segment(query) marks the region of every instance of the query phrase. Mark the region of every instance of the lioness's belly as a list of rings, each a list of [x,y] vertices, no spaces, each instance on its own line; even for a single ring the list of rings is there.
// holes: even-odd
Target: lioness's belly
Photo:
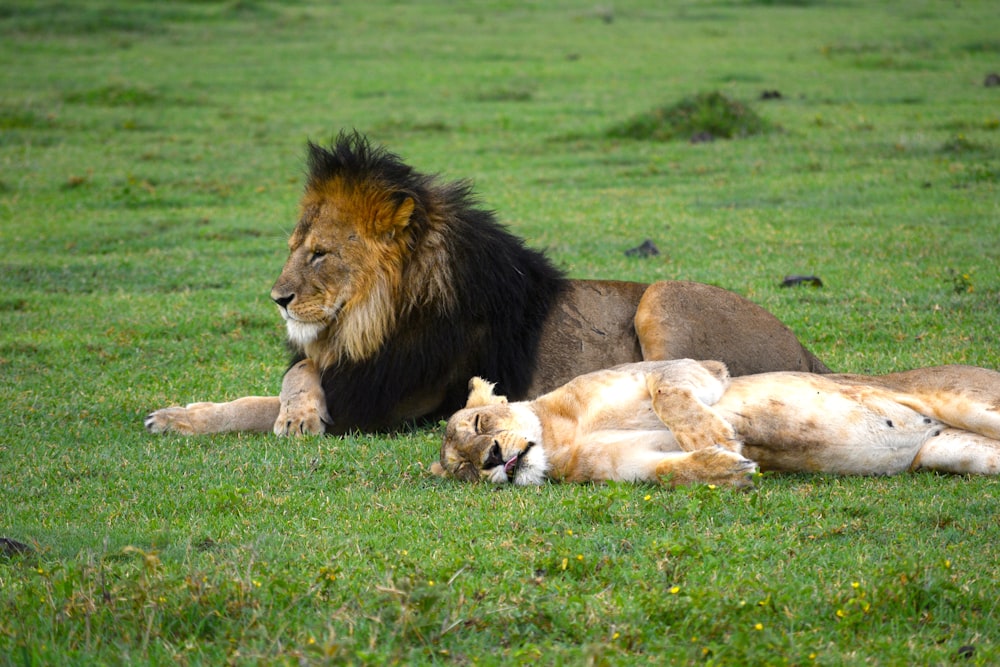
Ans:
[[[745,443],[744,455],[756,461],[764,470],[827,472],[841,474],[893,474],[907,470],[920,448],[944,427],[941,423],[895,402],[890,391],[870,386],[838,384],[818,375],[783,373],[732,378],[732,383],[715,407],[733,426]]]

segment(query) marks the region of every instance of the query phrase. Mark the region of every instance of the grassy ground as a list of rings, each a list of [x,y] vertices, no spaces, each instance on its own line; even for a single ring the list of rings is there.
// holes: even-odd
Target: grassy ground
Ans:
[[[998,482],[916,474],[887,480],[767,475],[749,495],[705,488],[669,491],[643,486],[552,486],[499,492],[437,480],[427,473],[441,434],[432,428],[390,438],[150,437],[140,427],[145,412],[167,404],[277,391],[284,366],[283,327],[266,294],[281,265],[302,185],[304,144],[355,127],[425,170],[474,180],[483,199],[506,223],[576,276],[700,280],[738,291],[775,312],[836,370],[879,372],[952,361],[998,368],[1000,87],[984,87],[985,75],[1000,69],[994,5],[988,1],[899,3],[758,1],[577,3],[133,2],[8,0],[0,9],[0,270],[0,535],[31,546],[31,554],[0,554],[0,663],[421,663],[988,664],[1000,661]],[[716,91],[753,109],[772,130],[750,137],[695,143],[608,136],[643,115]],[[786,274],[818,274],[824,287],[780,288]],[[663,253],[646,260],[623,255],[648,237]]]

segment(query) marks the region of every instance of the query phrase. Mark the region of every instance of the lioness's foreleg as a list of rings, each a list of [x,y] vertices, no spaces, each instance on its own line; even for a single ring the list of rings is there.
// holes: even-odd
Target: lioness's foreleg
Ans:
[[[755,463],[730,450],[717,446],[711,446],[706,448],[690,452],[668,454],[655,466],[655,479],[650,481],[657,481],[675,486],[697,483],[724,485],[739,488],[752,486],[751,474],[758,468]]]
[[[144,422],[147,429],[153,433],[173,432],[188,435],[219,433],[240,431],[249,432],[269,432],[273,426],[279,411],[279,397],[264,397],[250,396],[223,403],[198,402],[182,407],[171,407],[157,410],[147,416]]]
[[[325,432],[325,425],[333,423],[328,412],[326,398],[322,386],[320,374],[312,360],[305,359],[290,367],[283,378],[281,391],[279,395],[280,409],[273,423],[273,432],[277,435],[321,434]]]
[[[993,475],[1000,474],[1000,441],[977,434],[953,428],[946,428],[936,436],[928,439],[918,452],[909,469],[914,470],[929,470],[957,474],[982,474]]]
[[[732,426],[704,401],[716,402],[728,383],[728,377],[721,377],[699,370],[701,366],[691,368],[697,373],[687,373],[680,378],[675,369],[670,368],[661,373],[650,373],[647,377],[647,387],[651,397],[653,410],[662,422],[669,428],[682,449],[689,452],[719,445],[740,453],[742,445]]]

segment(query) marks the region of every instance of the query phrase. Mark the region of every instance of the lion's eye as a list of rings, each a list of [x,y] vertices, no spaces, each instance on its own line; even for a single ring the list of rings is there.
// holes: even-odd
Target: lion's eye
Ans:
[[[479,434],[480,432],[480,414],[475,414],[473,422],[473,429],[474,433]]]
[[[312,263],[318,262],[324,257],[326,256],[327,252],[322,250],[313,250],[310,255],[309,260]]]

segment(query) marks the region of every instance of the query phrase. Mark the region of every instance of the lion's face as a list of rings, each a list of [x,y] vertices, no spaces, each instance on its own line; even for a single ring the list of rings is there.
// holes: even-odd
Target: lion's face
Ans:
[[[406,229],[414,208],[414,201],[408,198],[401,201],[380,190],[336,179],[311,185],[302,199],[300,219],[288,242],[289,256],[279,277],[272,288],[271,295],[286,322],[289,340],[323,365],[324,356],[344,356],[357,360],[368,358],[377,350],[395,323],[395,302],[401,280],[406,252]]]
[[[476,378],[470,383],[471,393],[467,407],[455,413],[448,421],[441,450],[440,463],[433,468],[436,474],[471,482],[483,480],[498,484],[537,485],[544,481],[548,465],[541,441],[541,428],[537,416],[521,404],[508,404],[505,397],[492,395],[492,385]]]

